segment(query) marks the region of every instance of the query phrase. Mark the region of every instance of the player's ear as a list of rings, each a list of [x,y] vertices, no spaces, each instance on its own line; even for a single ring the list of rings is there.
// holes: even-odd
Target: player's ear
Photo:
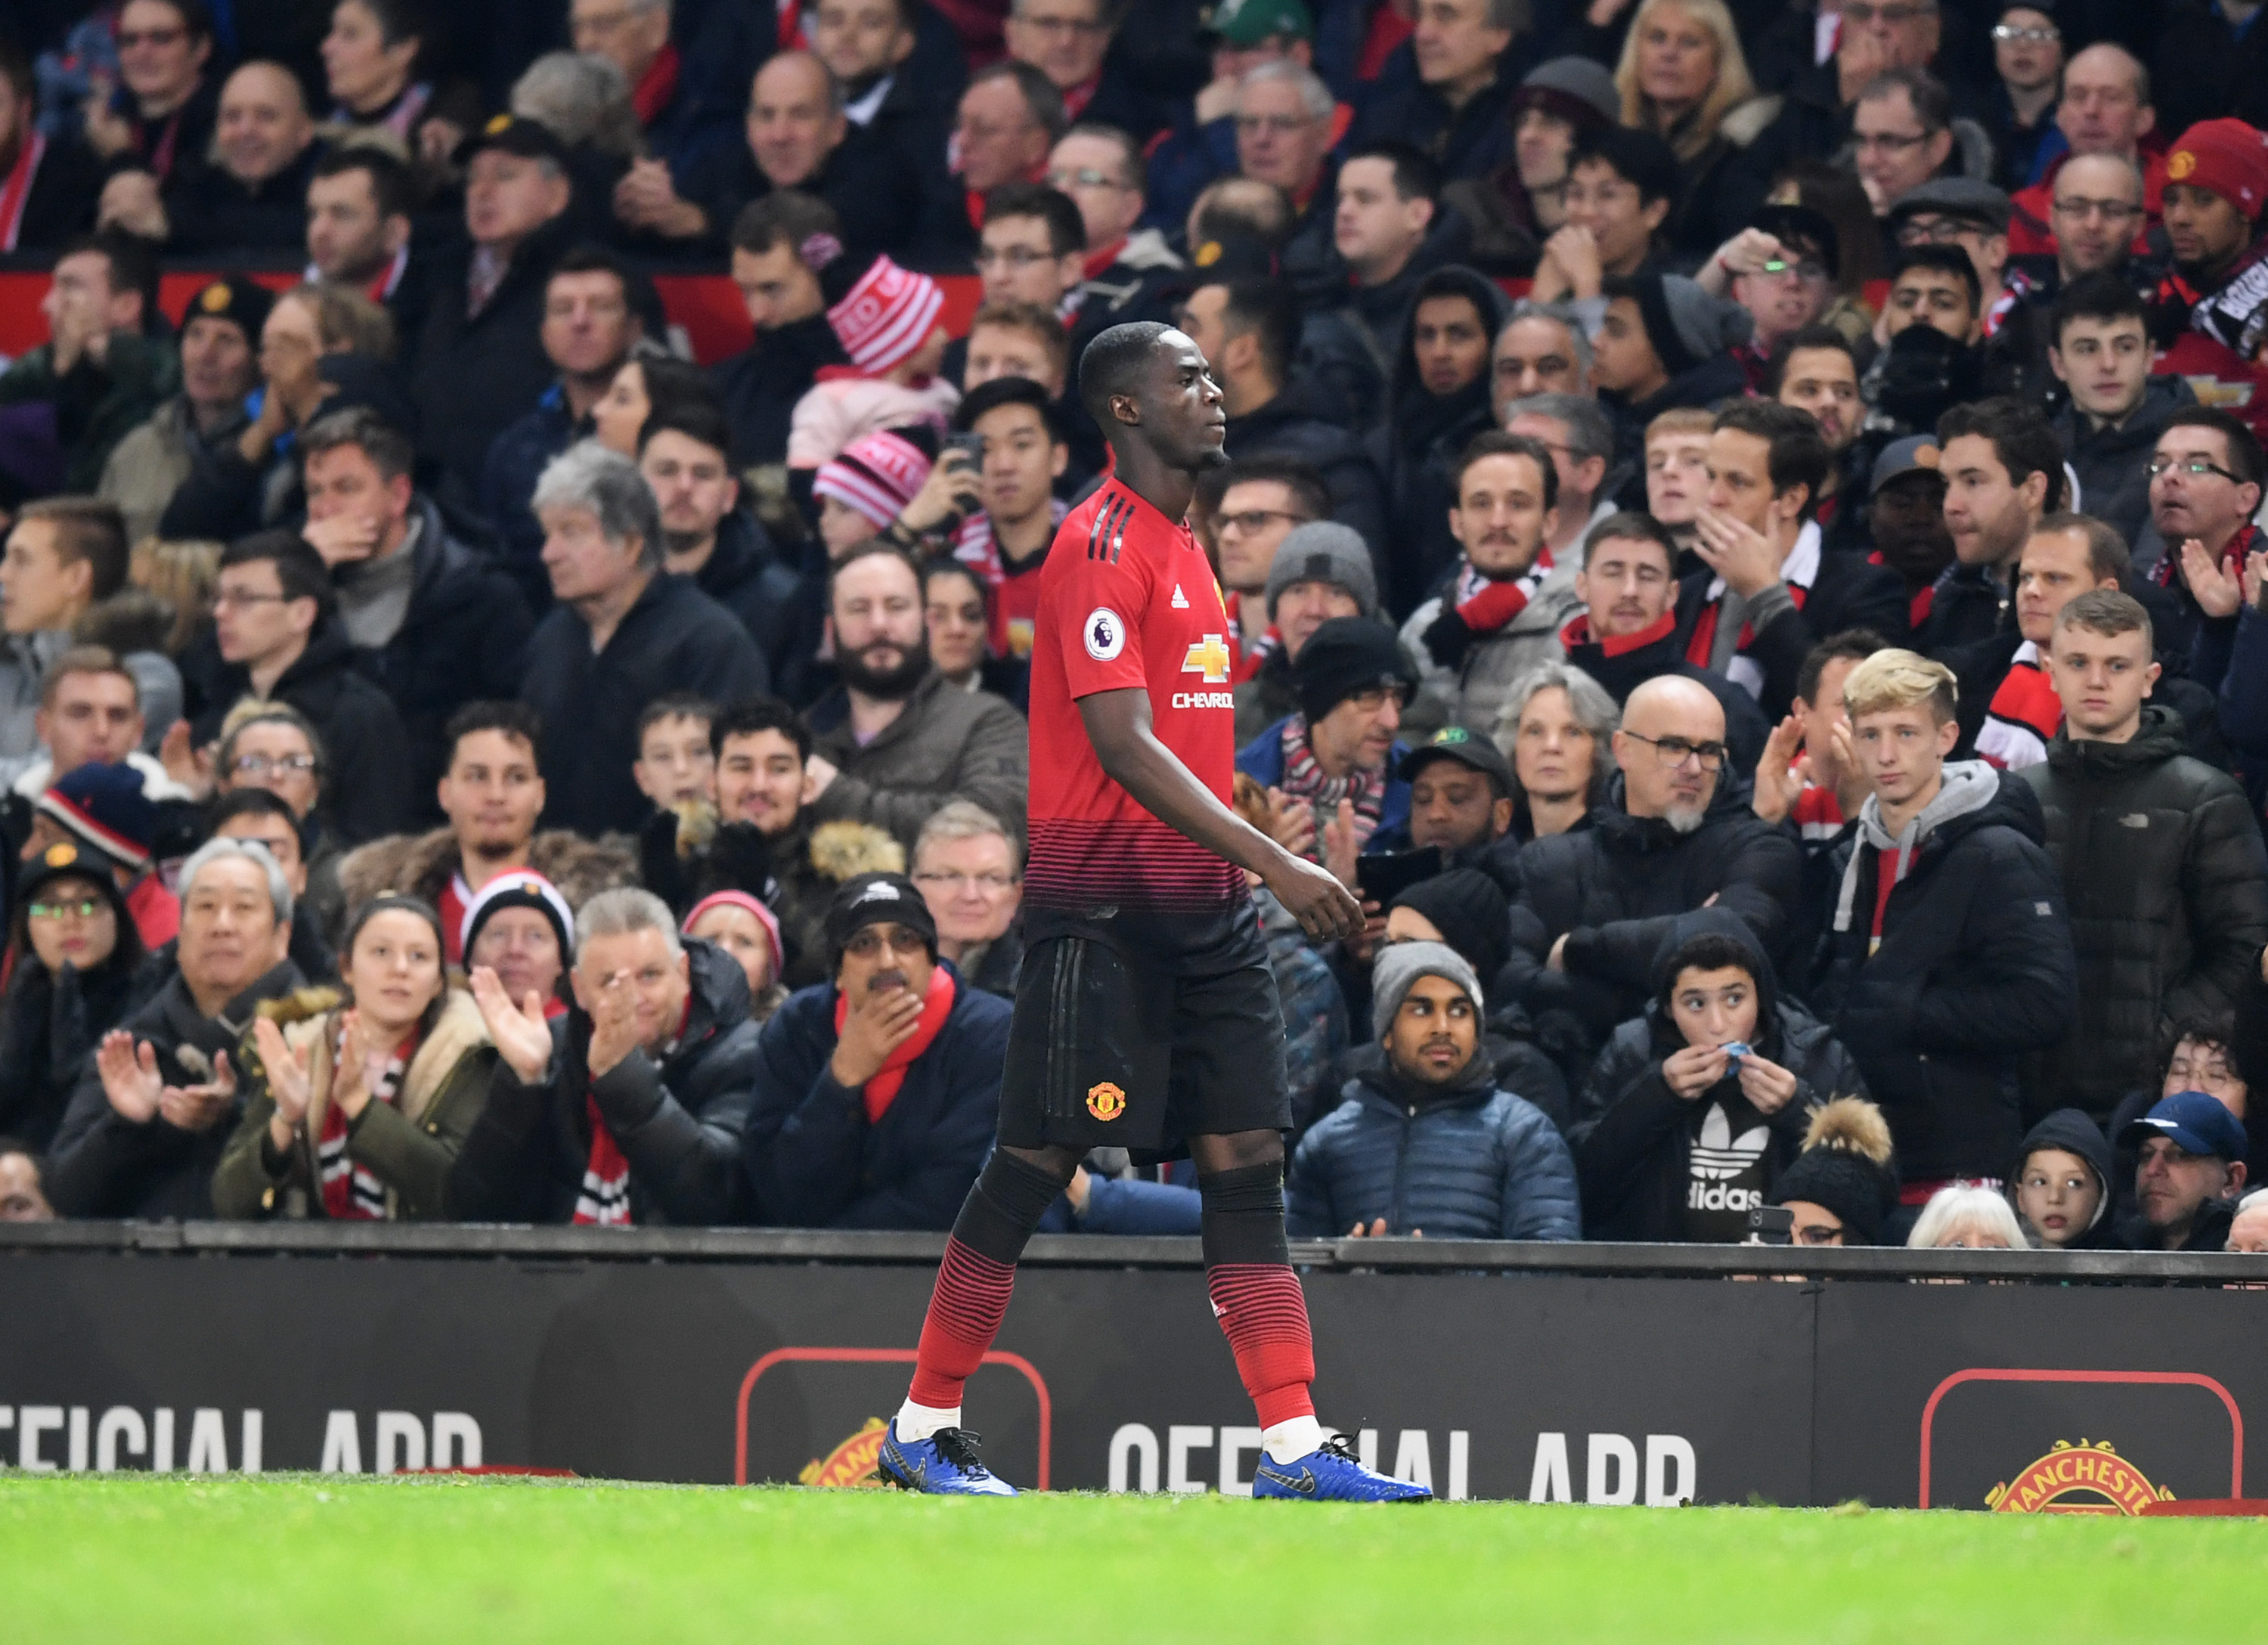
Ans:
[[[1139,426],[1141,420],[1138,407],[1133,396],[1127,395],[1114,395],[1109,397],[1108,405],[1114,420],[1128,426]]]

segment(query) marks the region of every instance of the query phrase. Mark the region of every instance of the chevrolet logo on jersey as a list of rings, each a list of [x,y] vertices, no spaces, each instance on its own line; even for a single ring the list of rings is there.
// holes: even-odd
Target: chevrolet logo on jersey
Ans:
[[[1220,634],[1206,634],[1202,640],[1189,645],[1182,669],[1183,673],[1200,673],[1207,684],[1219,684],[1227,682],[1233,658]]]

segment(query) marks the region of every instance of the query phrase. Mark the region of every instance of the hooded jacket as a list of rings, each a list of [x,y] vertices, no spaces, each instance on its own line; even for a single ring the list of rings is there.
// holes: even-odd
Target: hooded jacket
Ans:
[[[2058,874],[2043,847],[2046,833],[2036,794],[2021,779],[1972,761],[1945,765],[1941,792],[1896,839],[1883,831],[1874,797],[1828,858],[1830,909],[1819,918],[1806,997],[1852,1052],[1890,1126],[1906,1182],[1990,1177],[2005,1166],[2021,1136],[2017,1071],[2022,1053],[2049,1047],[2072,1031],[2078,1008],[2077,970]],[[1868,954],[1879,872],[1905,867],[1883,906],[1880,948]]]
[[[1640,1011],[1653,992],[1655,956],[1680,918],[1716,896],[1716,906],[1740,916],[1767,955],[1780,947],[1798,888],[1801,859],[1795,842],[1754,815],[1746,786],[1729,768],[1719,772],[1714,796],[1698,829],[1681,836],[1663,819],[1633,817],[1625,808],[1621,773],[1610,778],[1607,800],[1590,813],[1590,827],[1534,840],[1521,852],[1522,890],[1513,913],[1513,953],[1506,969],[1532,1014],[1570,1008],[1586,1026],[1594,1045]],[[1545,965],[1552,946],[1563,934],[1567,938],[1560,972]]]
[[[453,1215],[446,1188],[453,1162],[482,1107],[498,1059],[482,1016],[468,993],[453,990],[404,1070],[394,1102],[369,1101],[348,1126],[347,1157],[387,1184],[387,1220],[438,1221]],[[307,1059],[310,1090],[307,1115],[291,1151],[276,1155],[267,1129],[276,1110],[265,1068],[254,1055],[247,1059],[244,1113],[215,1170],[212,1190],[216,1215],[233,1219],[326,1217],[318,1148],[335,1076],[333,1031],[344,996],[335,989],[319,989],[266,1003],[260,1012],[277,1022],[288,1047]]]
[[[140,1220],[195,1220],[213,1216],[210,1185],[215,1168],[235,1125],[236,1110],[203,1132],[184,1132],[159,1116],[138,1124],[114,1111],[92,1060],[85,1063],[46,1163],[45,1191],[60,1217],[122,1217]],[[209,1082],[220,1052],[239,1069],[255,1009],[262,1001],[289,995],[305,981],[288,961],[269,970],[228,1002],[217,1017],[203,1016],[177,970],[156,996],[128,1016],[118,1027],[154,1049],[158,1071],[167,1084],[185,1086]]]
[[[1764,1121],[1764,1134],[1727,1135],[1719,1147],[1739,1153],[1758,1147],[1764,1156],[1765,1191],[1801,1148],[1813,1112],[1836,1096],[1867,1095],[1864,1081],[1849,1052],[1803,1007],[1781,996],[1775,968],[1743,920],[1711,907],[1678,919],[1660,945],[1654,969],[1655,994],[1639,1016],[1616,1028],[1579,1095],[1570,1136],[1582,1190],[1587,1238],[1672,1243],[1683,1239],[1693,1147],[1707,1136],[1712,1118],[1721,1127],[1734,1103],[1744,1103],[1736,1073],[1690,1101],[1680,1097],[1663,1079],[1663,1061],[1688,1044],[1660,1002],[1676,980],[1670,968],[1681,948],[1698,935],[1723,935],[1745,949],[1756,994],[1756,1052],[1796,1076],[1797,1093]]]
[[[2114,1206],[2118,1199],[2114,1150],[2098,1124],[2078,1108],[2062,1107],[2043,1114],[2024,1136],[2005,1176],[2012,1209],[2017,1206],[2016,1191],[2031,1154],[2043,1149],[2058,1149],[2085,1160],[2095,1177],[2100,1198],[2089,1226],[2055,1249],[2070,1250],[2114,1250],[2124,1248],[2117,1232]],[[2038,1239],[2038,1233],[2027,1223],[2027,1232]],[[2026,1221],[2018,1208],[2019,1221]]]
[[[1566,1145],[1543,1110],[1518,1096],[1496,1088],[1488,1059],[1476,1052],[1460,1078],[1446,1088],[1424,1088],[1382,1068],[1348,1082],[1340,1105],[1302,1139],[1292,1158],[1286,1186],[1286,1229],[1294,1238],[1334,1238],[1381,1217],[1395,1235],[1421,1230],[1430,1238],[1574,1241],[1581,1236],[1575,1171]]]
[[[737,960],[702,939],[685,937],[690,986],[685,1025],[659,1063],[640,1047],[594,1082],[586,1062],[593,1023],[578,1007],[554,1020],[552,1063],[540,1083],[524,1083],[506,1063],[498,1065],[487,1104],[460,1152],[446,1192],[455,1214],[467,1221],[560,1224],[571,1221],[592,1148],[587,1103],[593,1102],[630,1165],[630,1201],[633,1222],[713,1226],[746,1221],[746,1186],[740,1167],[740,1136],[748,1109],[758,1029],[749,1019],[747,977]]]
[[[948,1230],[992,1146],[1012,1007],[1008,1001],[965,984],[956,973],[953,1008],[927,1050],[905,1069],[902,1085],[878,1121],[867,1118],[862,1090],[838,1084],[828,1065],[839,1039],[834,1024],[837,990],[829,983],[793,993],[764,1029],[756,1051],[742,1155],[758,1222],[788,1227]]]
[[[2085,1009],[2071,1034],[2027,1064],[2025,1090],[2029,1115],[2067,1105],[2104,1122],[2127,1091],[2153,1081],[2161,1036],[2174,1020],[2230,1013],[2243,974],[2257,966],[2268,937],[2268,855],[2244,790],[2228,775],[2187,756],[2183,722],[2173,711],[2145,703],[2139,731],[2126,743],[2071,741],[2067,727],[2050,742],[2047,761],[2020,773],[2041,801],[2048,853],[2060,873]]]
[[[1389,415],[1367,441],[1385,486],[1391,556],[1381,562],[1381,599],[1397,616],[1416,608],[1423,595],[1458,564],[1463,550],[1448,526],[1448,511],[1454,502],[1458,462],[1474,436],[1495,425],[1489,371],[1484,367],[1473,381],[1450,396],[1436,396],[1425,387],[1417,365],[1414,338],[1418,305],[1415,301],[1398,342],[1389,390]],[[1430,274],[1414,296],[1464,295],[1470,299],[1491,337],[1500,331],[1509,305],[1499,286],[1471,269],[1454,265]]]

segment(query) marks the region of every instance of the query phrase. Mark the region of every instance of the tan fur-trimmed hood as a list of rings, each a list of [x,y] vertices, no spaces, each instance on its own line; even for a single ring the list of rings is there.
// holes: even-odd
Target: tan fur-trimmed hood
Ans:
[[[337,874],[346,908],[350,910],[387,890],[414,895],[436,904],[462,862],[453,830],[446,827],[421,834],[387,836],[357,848],[342,858]],[[610,834],[593,843],[568,830],[538,831],[530,843],[529,867],[551,881],[575,909],[600,891],[637,883],[636,845],[625,837]]]
[[[493,1043],[485,1022],[468,992],[452,987],[432,1030],[425,1036],[404,1075],[397,1106],[412,1124],[420,1120],[464,1055]],[[310,1097],[307,1135],[320,1137],[334,1073],[328,1047],[335,1011],[344,1003],[344,993],[335,989],[303,989],[284,999],[263,1003],[260,1014],[281,1023],[286,1045],[296,1054],[309,1054]],[[257,1067],[257,1054],[247,1038],[247,1060]]]

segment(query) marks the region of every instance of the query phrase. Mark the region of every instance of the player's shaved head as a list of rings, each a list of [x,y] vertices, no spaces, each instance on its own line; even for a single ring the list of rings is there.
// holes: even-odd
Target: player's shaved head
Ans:
[[[1141,321],[1112,326],[1096,336],[1083,351],[1079,364],[1079,383],[1083,406],[1106,434],[1114,427],[1110,400],[1115,395],[1138,395],[1156,358],[1158,340],[1174,328],[1162,322]]]

